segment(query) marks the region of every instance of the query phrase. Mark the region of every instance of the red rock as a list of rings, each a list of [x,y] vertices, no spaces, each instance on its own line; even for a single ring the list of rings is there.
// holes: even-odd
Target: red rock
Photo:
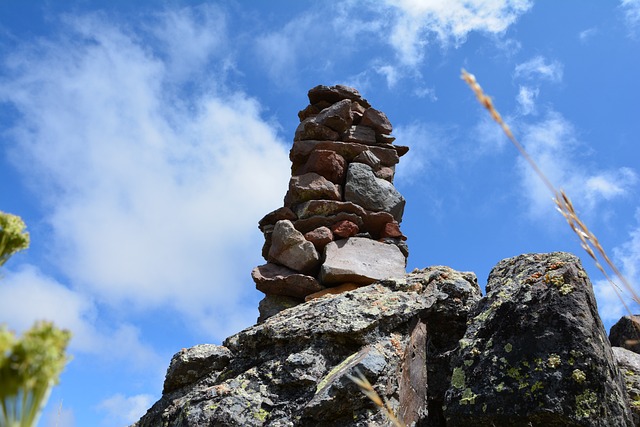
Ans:
[[[325,126],[339,133],[345,132],[351,125],[353,121],[353,114],[351,108],[351,101],[347,99],[344,99],[324,109],[314,118],[317,123],[323,126]]]
[[[319,174],[333,183],[341,185],[344,181],[346,166],[346,162],[344,158],[333,151],[327,150],[313,150],[309,156],[306,163],[298,170],[296,174],[304,174],[312,172]]]
[[[359,232],[359,228],[356,224],[352,222],[347,220],[343,220],[335,224],[331,227],[331,230],[335,236],[342,238],[346,238],[354,236]]]
[[[364,151],[354,158],[353,162],[363,163],[371,167],[374,171],[380,168],[380,160],[369,150]]]
[[[311,242],[319,253],[321,253],[323,248],[330,242],[333,240],[333,233],[327,226],[322,226],[304,234],[305,239]]]
[[[395,221],[385,224],[379,238],[399,238],[403,240],[407,239],[400,230],[399,224]]]
[[[295,229],[294,225],[288,220],[281,220],[276,223],[271,238],[271,245],[268,255],[268,261],[283,265],[297,272],[306,273],[313,273],[320,263],[320,258],[312,243],[306,240],[301,232]]]
[[[283,219],[294,220],[298,218],[291,209],[287,207],[281,207],[269,213],[262,218],[259,222],[259,229],[263,232],[265,231],[265,227],[269,225],[274,225],[278,221]]]
[[[307,140],[338,140],[340,135],[339,133],[317,122],[316,117],[308,117],[301,122],[295,132],[294,141]]]
[[[313,150],[329,150],[334,151],[342,156],[348,163],[352,162],[355,157],[364,151],[369,150],[380,159],[382,166],[393,166],[399,162],[399,156],[397,151],[394,146],[390,146],[390,148],[377,146],[369,146],[359,143],[323,140],[297,140],[294,143],[289,156],[294,165],[303,165]]]
[[[322,290],[324,287],[313,277],[298,273],[286,267],[271,263],[256,267],[252,270],[251,275],[256,285],[256,288],[267,295],[276,295],[285,296],[302,299],[308,295]]]
[[[393,168],[389,167],[383,167],[373,172],[377,177],[385,180],[391,183],[393,183],[394,175],[395,173]]]

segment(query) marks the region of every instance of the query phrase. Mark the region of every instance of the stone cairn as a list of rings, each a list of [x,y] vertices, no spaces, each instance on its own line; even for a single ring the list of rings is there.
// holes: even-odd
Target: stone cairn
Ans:
[[[311,104],[298,113],[301,122],[296,131],[291,152],[292,174],[282,207],[266,215],[258,224],[265,237],[262,255],[268,262],[253,269],[252,276],[258,289],[267,295],[260,303],[260,322],[282,310],[328,293],[339,293],[383,279],[405,275],[407,253],[406,237],[399,231],[406,199],[393,186],[395,166],[408,147],[393,145],[392,126],[385,114],[373,108],[355,89],[340,85],[328,87],[320,85],[307,92]]]

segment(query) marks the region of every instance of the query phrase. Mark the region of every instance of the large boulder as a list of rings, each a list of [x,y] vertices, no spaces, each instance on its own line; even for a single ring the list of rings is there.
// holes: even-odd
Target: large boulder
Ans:
[[[322,284],[334,284],[346,282],[351,282],[361,284],[367,284],[391,277],[402,277],[405,273],[406,259],[399,249],[394,245],[382,243],[365,238],[354,237],[331,242],[325,246],[325,260],[322,265],[320,279]]]
[[[362,163],[351,163],[348,168],[344,194],[345,201],[349,201],[359,205],[368,210],[377,211],[383,211],[391,213],[397,222],[401,222],[405,204],[405,199],[390,182],[375,176],[374,172],[370,166]]]
[[[231,359],[231,353],[226,347],[209,344],[201,344],[187,349],[183,349],[174,355],[171,360],[164,382],[163,393],[168,393],[194,383],[201,378],[216,372],[222,371],[229,363]]]
[[[632,316],[628,315],[623,317],[615,324],[611,328],[609,338],[611,345],[617,347],[621,347],[640,354],[640,316],[636,315]]]
[[[191,384],[163,393],[162,397],[135,425],[139,427],[180,426],[367,426],[388,425],[385,417],[348,377],[359,371],[365,375],[382,397],[388,399],[393,410],[409,425],[435,425],[428,407],[429,397],[437,387],[433,386],[426,370],[427,363],[437,357],[447,362],[448,354],[462,336],[469,309],[479,298],[480,292],[474,276],[444,267],[432,267],[395,279],[390,279],[341,294],[325,296],[287,309],[225,340],[224,344],[230,353],[230,362],[221,373],[217,366],[203,377],[194,378]],[[441,375],[446,379],[448,369],[445,362]],[[433,324],[431,317],[439,319]]]
[[[281,220],[276,223],[272,233],[271,244],[268,256],[270,261],[287,267],[301,273],[310,273],[315,271],[319,265],[320,259],[318,254],[313,244],[305,239],[303,234],[294,228],[293,224],[288,220]]]
[[[591,284],[578,259],[566,253],[524,255],[502,261],[491,271],[486,288],[487,293],[470,315],[467,331],[460,343],[460,350],[452,361],[453,374],[446,402],[447,427],[464,426],[527,426],[631,426],[632,422],[621,377],[602,323],[597,314],[597,307]]]

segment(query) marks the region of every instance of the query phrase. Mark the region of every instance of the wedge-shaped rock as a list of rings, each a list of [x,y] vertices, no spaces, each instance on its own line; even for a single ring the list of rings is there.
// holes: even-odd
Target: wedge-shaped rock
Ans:
[[[325,261],[321,268],[321,283],[326,284],[333,284],[347,282],[351,282],[359,284],[367,284],[392,277],[398,277],[405,274],[405,257],[396,246],[382,243],[364,238],[355,237],[331,242],[325,248]]]
[[[309,273],[314,271],[319,265],[319,256],[313,244],[305,239],[303,234],[294,228],[293,224],[288,220],[281,220],[276,223],[273,231],[271,245],[268,256],[270,261],[280,264],[302,273]]]
[[[271,263],[264,264],[253,269],[251,274],[257,289],[266,294],[273,295],[287,296],[296,298],[303,299],[308,295],[324,289],[314,277],[298,273],[286,267]]]
[[[285,206],[294,206],[305,201],[317,199],[332,200],[341,200],[341,188],[325,178],[318,174],[312,172],[301,175],[291,177],[289,184],[289,189],[285,197],[284,202]]]
[[[405,204],[405,199],[395,188],[391,183],[383,179],[376,177],[371,167],[362,163],[351,163],[348,169],[344,193],[344,199],[359,205],[368,210],[375,211],[383,211],[391,213],[397,222],[401,222]]]
[[[598,313],[592,286],[578,259],[570,254],[557,252],[548,254],[529,254],[503,260],[491,271],[486,288],[487,294],[469,315],[468,328],[460,344],[460,350],[452,361],[451,386],[446,393],[446,427],[479,426],[632,426],[631,415],[626,402],[626,391]]]

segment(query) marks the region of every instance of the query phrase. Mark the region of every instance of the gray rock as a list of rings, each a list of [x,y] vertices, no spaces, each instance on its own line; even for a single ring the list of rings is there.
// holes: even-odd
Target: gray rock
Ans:
[[[283,266],[271,263],[256,267],[252,270],[251,275],[256,285],[256,288],[267,295],[276,295],[292,297],[301,300],[308,295],[324,289],[314,277],[298,273]]]
[[[354,375],[356,367],[368,378],[379,394],[388,400],[396,413],[406,407],[407,419],[419,425],[435,425],[426,411],[425,391],[431,395],[432,385],[425,383],[424,365],[411,363],[411,360],[431,360],[436,357],[448,360],[446,354],[430,345],[432,331],[444,336],[435,341],[447,350],[461,338],[470,306],[479,298],[478,285],[467,281],[468,275],[442,266],[414,272],[395,280],[387,280],[338,295],[317,299],[285,310],[225,340],[224,344],[235,355],[222,373],[212,373],[188,386],[163,395],[136,425],[140,427],[173,426],[357,426],[388,425],[386,419],[346,376]],[[421,328],[428,336],[420,338],[415,331],[417,322],[427,322]],[[429,318],[431,313],[440,320],[436,323],[419,318]],[[408,387],[416,387],[417,394],[408,391]],[[438,326],[449,328],[441,331],[436,330]],[[407,378],[401,387],[400,377]]]
[[[270,317],[286,309],[293,307],[302,303],[300,299],[279,295],[267,295],[259,302],[259,316],[256,323],[261,323]]]
[[[468,328],[460,344],[460,350],[453,359],[451,386],[447,392],[445,413],[448,427],[463,426],[525,425],[546,426],[632,426],[624,387],[601,321],[597,314],[596,303],[591,284],[578,259],[567,253],[523,255],[501,261],[491,272],[486,286],[487,294],[470,314]]]
[[[366,126],[356,125],[347,129],[343,134],[341,138],[342,141],[351,142],[355,142],[367,145],[371,145],[376,143],[376,136],[375,131],[371,128]]]
[[[288,220],[281,220],[276,223],[272,234],[271,245],[269,252],[269,260],[276,263],[290,268],[298,272],[305,273],[315,272],[320,262],[319,256],[313,244],[305,239],[303,234],[294,228],[293,224]]]
[[[368,210],[377,211],[383,211],[391,213],[397,222],[401,222],[405,204],[405,199],[395,188],[391,183],[383,179],[377,178],[370,166],[360,163],[351,163],[348,169],[344,193],[344,200],[352,202],[359,205]]]
[[[201,378],[214,372],[218,372],[225,368],[229,363],[232,357],[231,352],[226,347],[209,344],[202,344],[187,349],[183,349],[174,355],[171,360],[164,382],[163,393],[168,393],[190,384],[194,383]]]
[[[391,277],[399,277],[404,275],[406,261],[400,250],[394,245],[390,245],[363,238],[355,237],[331,242],[325,246],[325,260],[321,268],[320,279],[323,285],[351,282],[358,284],[366,284]]]
[[[628,315],[623,317],[615,324],[611,328],[609,338],[611,345],[615,347],[621,347],[640,354],[640,316],[636,315],[630,316]]]
[[[625,384],[629,405],[633,415],[634,425],[640,425],[640,355],[632,351],[619,347],[612,347],[613,352]]]

